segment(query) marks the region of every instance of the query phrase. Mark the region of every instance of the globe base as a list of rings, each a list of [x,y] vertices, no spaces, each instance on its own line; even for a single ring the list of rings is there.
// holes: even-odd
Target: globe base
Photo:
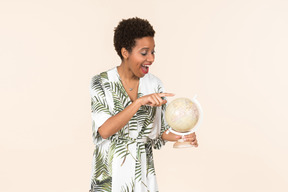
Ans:
[[[194,146],[190,143],[192,142],[184,142],[183,139],[182,139],[178,140],[178,141],[174,143],[173,148],[189,148]]]

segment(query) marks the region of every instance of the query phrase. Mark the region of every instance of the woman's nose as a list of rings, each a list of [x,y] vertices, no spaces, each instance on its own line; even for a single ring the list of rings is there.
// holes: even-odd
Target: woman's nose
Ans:
[[[152,54],[148,54],[147,57],[147,61],[152,63],[153,61],[154,63],[155,55],[151,53]]]

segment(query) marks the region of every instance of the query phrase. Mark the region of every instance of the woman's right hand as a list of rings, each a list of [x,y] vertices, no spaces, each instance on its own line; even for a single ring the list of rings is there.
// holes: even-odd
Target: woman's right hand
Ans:
[[[142,105],[148,105],[153,107],[155,106],[159,107],[157,106],[162,106],[162,105],[167,103],[167,100],[162,99],[161,97],[170,97],[175,95],[171,93],[154,93],[152,94],[146,95],[141,97],[137,99],[140,103]]]

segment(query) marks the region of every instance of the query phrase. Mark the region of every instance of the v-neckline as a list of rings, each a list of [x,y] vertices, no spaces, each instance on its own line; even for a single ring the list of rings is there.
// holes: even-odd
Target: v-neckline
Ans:
[[[118,80],[123,88],[124,92],[124,93],[131,103],[132,102],[133,102],[126,90],[124,86],[120,77],[120,73],[119,75],[118,70],[117,68],[119,67],[115,67],[115,71],[117,75],[118,79]],[[142,86],[140,86],[142,81],[140,80],[143,78],[139,78],[139,81],[137,89],[137,97],[136,99],[140,98],[139,97],[140,91],[140,87]]]

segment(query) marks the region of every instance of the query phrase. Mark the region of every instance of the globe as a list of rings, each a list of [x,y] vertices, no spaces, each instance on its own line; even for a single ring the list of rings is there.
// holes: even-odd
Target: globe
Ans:
[[[187,98],[176,98],[178,99],[174,99],[171,103],[169,103],[166,109],[165,116],[166,121],[173,130],[183,133],[191,131],[195,126],[197,123],[199,119],[199,107],[195,101],[194,102]]]

